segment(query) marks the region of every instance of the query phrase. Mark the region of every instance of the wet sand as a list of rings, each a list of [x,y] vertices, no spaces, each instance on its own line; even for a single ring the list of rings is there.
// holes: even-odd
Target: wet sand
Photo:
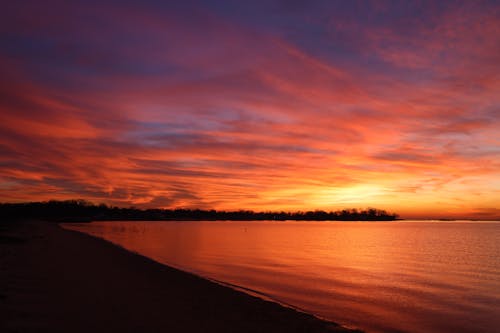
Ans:
[[[0,332],[352,332],[333,323],[320,320],[314,317],[217,284],[193,275],[160,264],[142,256],[134,254],[100,239],[76,232],[62,229],[57,224],[35,221],[14,222],[4,221],[0,225]]]

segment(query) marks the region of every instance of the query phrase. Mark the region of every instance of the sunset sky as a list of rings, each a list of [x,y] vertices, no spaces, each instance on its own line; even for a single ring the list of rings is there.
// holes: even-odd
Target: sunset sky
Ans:
[[[274,210],[303,210],[377,207],[399,213],[403,217],[449,217],[500,218],[500,5],[498,1],[93,1],[35,1],[4,2],[0,17],[0,202],[15,202],[78,198],[120,206]]]

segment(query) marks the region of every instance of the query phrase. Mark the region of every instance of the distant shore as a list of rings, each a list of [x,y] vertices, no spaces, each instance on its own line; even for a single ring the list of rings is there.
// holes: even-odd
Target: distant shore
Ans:
[[[97,238],[60,228],[57,224],[37,221],[10,222],[4,220],[0,225],[0,332],[240,332],[354,332],[336,324],[318,319],[311,315],[299,312],[217,284],[193,275],[160,264],[142,256],[132,253]]]
[[[152,221],[173,220],[211,220],[251,221],[262,220],[271,220],[284,221],[288,220],[303,221],[391,221],[400,218],[397,214],[374,208],[359,209],[353,208],[327,212],[322,210],[289,212],[281,211],[269,211],[257,212],[250,210],[242,210],[229,211],[210,209],[187,209],[183,208],[173,209],[152,208],[148,209],[117,207],[110,206],[103,204],[96,205],[84,200],[69,200],[61,201],[51,200],[43,202],[9,203],[0,203],[0,218],[24,218],[48,220],[66,222],[80,222],[120,220],[148,220]]]

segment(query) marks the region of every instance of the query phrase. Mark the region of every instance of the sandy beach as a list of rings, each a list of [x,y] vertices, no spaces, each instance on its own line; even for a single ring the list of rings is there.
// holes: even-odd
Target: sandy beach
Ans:
[[[60,228],[57,224],[36,221],[12,222],[4,221],[1,226],[0,247],[0,332],[240,332],[347,332],[351,331],[332,323],[320,320],[312,316],[260,299],[201,278],[160,264],[142,256],[134,254],[100,239]]]

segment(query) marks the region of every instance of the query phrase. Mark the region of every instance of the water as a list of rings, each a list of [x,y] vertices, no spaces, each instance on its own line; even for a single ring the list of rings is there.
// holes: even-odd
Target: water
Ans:
[[[390,222],[252,222],[96,222],[88,224],[66,224],[65,227],[100,237],[165,264],[206,277],[254,290],[262,295],[333,321],[370,332],[500,332],[500,222],[432,222],[412,221]]]

